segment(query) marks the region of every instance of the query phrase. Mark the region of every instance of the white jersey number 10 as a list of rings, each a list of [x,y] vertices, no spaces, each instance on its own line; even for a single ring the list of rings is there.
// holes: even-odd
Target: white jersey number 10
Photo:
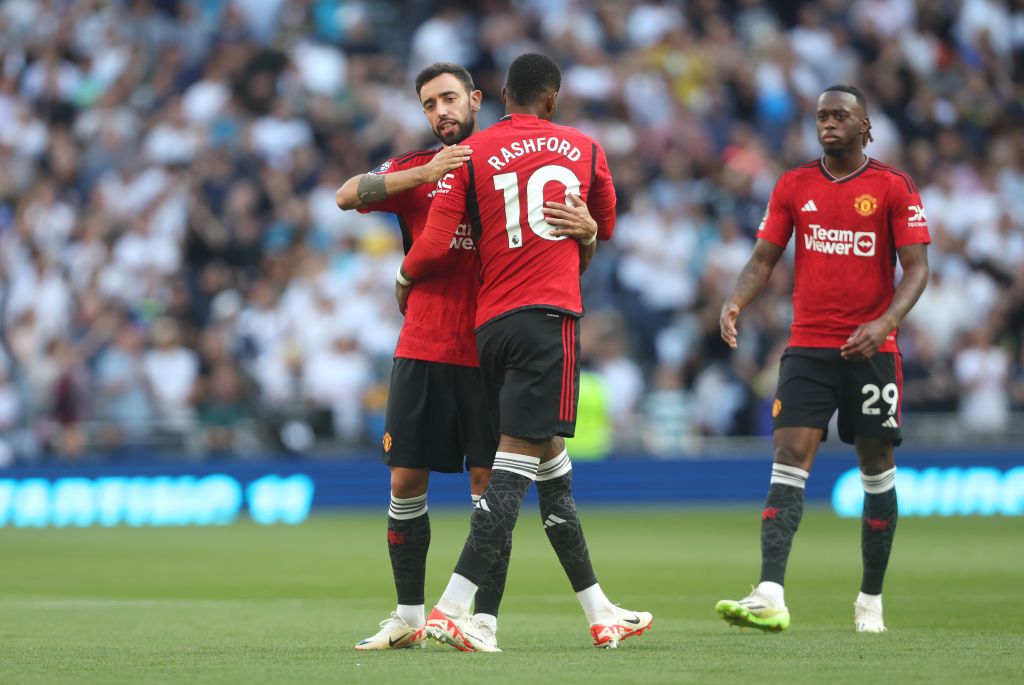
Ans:
[[[541,238],[548,240],[562,240],[566,236],[554,237],[549,234],[558,228],[547,222],[543,214],[545,184],[554,181],[561,183],[566,187],[566,204],[570,193],[580,195],[580,181],[571,169],[557,165],[546,165],[533,172],[526,183],[527,203],[527,222],[533,232]],[[495,175],[493,179],[495,189],[504,192],[506,228],[508,238],[508,247],[512,249],[522,247],[522,221],[520,215],[518,172]]]

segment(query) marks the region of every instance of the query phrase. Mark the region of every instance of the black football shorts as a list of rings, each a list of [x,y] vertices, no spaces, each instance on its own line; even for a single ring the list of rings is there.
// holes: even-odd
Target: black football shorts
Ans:
[[[396,357],[392,370],[382,444],[382,461],[390,466],[428,469],[440,472],[462,472],[465,466],[492,467],[499,437],[485,405],[484,391],[480,373],[478,368]]]
[[[877,353],[867,360],[856,362],[843,360],[838,349],[824,348],[789,347],[782,356],[778,386],[772,408],[773,428],[794,427],[822,428],[826,440],[830,418],[838,409],[838,430],[841,441],[853,444],[855,436],[887,440],[896,446],[901,443],[901,413],[902,375],[901,360],[898,353]]]
[[[517,311],[487,323],[477,331],[477,347],[489,411],[501,434],[524,439],[541,441],[557,436],[572,437],[574,433],[579,391],[579,340],[578,319],[574,316],[547,309],[530,308]]]

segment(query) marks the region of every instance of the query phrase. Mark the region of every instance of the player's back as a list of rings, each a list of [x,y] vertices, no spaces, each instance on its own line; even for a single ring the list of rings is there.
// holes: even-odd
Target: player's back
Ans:
[[[583,311],[579,278],[579,244],[574,240],[550,235],[556,228],[545,220],[543,210],[546,201],[567,202],[568,192],[578,193],[599,225],[599,238],[608,239],[613,229],[615,198],[605,156],[599,145],[580,131],[529,115],[511,114],[465,142],[473,147],[472,161],[467,165],[467,214],[477,238],[477,246],[481,264],[481,282],[476,323],[477,327],[517,309],[544,307],[579,316]]]

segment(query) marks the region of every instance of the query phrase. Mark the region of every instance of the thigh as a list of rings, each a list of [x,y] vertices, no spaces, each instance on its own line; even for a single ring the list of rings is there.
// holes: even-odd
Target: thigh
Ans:
[[[395,358],[392,371],[385,420],[385,432],[382,443],[382,460],[389,466],[445,472],[459,472],[463,471],[464,457],[458,429],[458,406],[455,400],[453,366],[419,360]]]
[[[878,353],[868,359],[858,362],[843,362],[842,381],[839,415],[839,436],[846,443],[854,443],[856,437],[870,438],[887,441],[894,445],[901,444],[901,425],[902,377],[901,360],[898,353]]]
[[[804,350],[800,348],[790,348],[784,354],[781,361],[777,391],[772,407],[773,429],[792,428],[813,428],[822,430],[823,439],[827,439],[828,423],[838,407],[839,399],[839,380],[837,376],[836,363],[840,356],[837,350],[833,356],[830,350]]]

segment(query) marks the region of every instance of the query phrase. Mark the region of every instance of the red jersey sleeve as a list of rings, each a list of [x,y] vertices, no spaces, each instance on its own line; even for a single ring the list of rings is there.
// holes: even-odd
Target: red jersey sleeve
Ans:
[[[788,190],[788,175],[784,175],[777,183],[770,197],[768,207],[756,234],[756,238],[765,240],[777,245],[782,248],[786,248],[794,230],[794,222]]]
[[[452,240],[465,214],[467,192],[470,192],[467,170],[471,163],[467,163],[439,180],[423,232],[413,245],[403,262],[402,268],[411,280],[419,279],[430,273],[447,254]]]
[[[901,174],[892,180],[892,190],[889,196],[889,215],[894,245],[897,249],[912,244],[927,244],[931,242],[927,221],[921,198],[917,188],[907,176]]]
[[[359,213],[366,214],[373,212],[384,212],[396,214],[401,214],[406,207],[409,192],[399,192],[370,204],[356,208]],[[405,164],[399,159],[393,158],[387,160],[371,171],[367,172],[368,175],[383,175],[411,168],[412,165]]]
[[[592,183],[587,200],[587,205],[592,217],[598,225],[597,238],[601,240],[609,240],[614,229],[616,218],[616,195],[610,171],[604,151],[600,146],[594,144],[594,171]]]

